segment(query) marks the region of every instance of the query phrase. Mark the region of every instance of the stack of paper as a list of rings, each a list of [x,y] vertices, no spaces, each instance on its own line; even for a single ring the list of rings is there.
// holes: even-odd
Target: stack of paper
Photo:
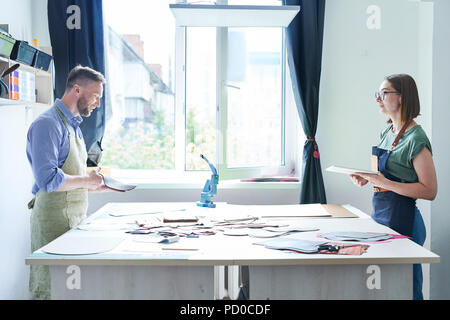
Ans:
[[[364,169],[359,169],[349,168],[347,167],[335,166],[334,165],[327,168],[326,171],[338,173],[349,174],[353,174],[357,172],[372,174],[378,174],[378,172]]]
[[[341,241],[376,241],[385,240],[393,238],[393,236],[388,234],[382,233],[360,232],[328,232],[330,233],[326,233],[322,234],[322,238],[323,237],[330,240]]]
[[[318,246],[324,244],[328,242],[327,240],[320,241],[316,241],[296,239],[290,238],[284,237],[286,238],[279,238],[267,240],[253,244],[262,245],[270,249],[287,250],[291,250],[304,253],[313,253],[318,252]]]

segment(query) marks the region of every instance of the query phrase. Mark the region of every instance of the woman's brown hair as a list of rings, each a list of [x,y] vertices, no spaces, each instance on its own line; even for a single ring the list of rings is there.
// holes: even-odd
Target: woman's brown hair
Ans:
[[[417,87],[414,79],[410,75],[406,74],[395,74],[385,77],[385,80],[389,81],[392,86],[396,91],[400,93],[401,97],[401,121],[404,123],[413,119],[417,117],[420,113],[420,105]],[[390,118],[387,123],[391,123],[392,121]]]

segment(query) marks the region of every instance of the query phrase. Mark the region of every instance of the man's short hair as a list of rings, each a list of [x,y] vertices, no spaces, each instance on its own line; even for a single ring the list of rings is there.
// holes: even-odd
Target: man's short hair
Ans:
[[[87,85],[91,82],[99,82],[104,83],[106,82],[104,76],[99,72],[92,69],[88,67],[84,67],[80,65],[78,65],[71,70],[68,76],[66,84],[66,91],[70,90],[76,84],[83,86],[83,87]]]

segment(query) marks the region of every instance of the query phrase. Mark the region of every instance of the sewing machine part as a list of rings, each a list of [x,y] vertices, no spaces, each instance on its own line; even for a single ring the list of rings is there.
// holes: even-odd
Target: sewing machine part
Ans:
[[[201,153],[200,157],[205,160],[208,164],[212,172],[211,178],[206,181],[204,188],[201,194],[201,199],[198,203],[197,201],[197,206],[204,207],[215,208],[216,204],[212,202],[212,198],[217,192],[217,185],[219,181],[219,176],[216,169],[212,163],[203,155]]]

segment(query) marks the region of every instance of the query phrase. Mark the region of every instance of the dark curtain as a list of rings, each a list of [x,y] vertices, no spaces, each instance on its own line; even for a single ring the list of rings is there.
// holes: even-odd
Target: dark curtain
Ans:
[[[61,98],[64,94],[67,76],[71,69],[77,65],[86,66],[105,74],[103,17],[102,6],[102,0],[48,0],[48,21],[55,68],[55,97]],[[105,100],[103,96],[99,109],[95,109],[89,117],[84,117],[80,127],[83,133],[88,153],[88,166],[96,166],[101,158],[101,142],[103,137],[105,125]]]
[[[315,136],[317,128],[319,101],[319,91],[321,68],[324,20],[325,0],[283,0],[283,5],[299,5],[301,10],[286,29],[288,61],[295,101],[302,126],[307,139],[304,144],[303,155],[302,184],[300,196],[300,203],[326,203],[326,198],[320,162],[318,145]]]

